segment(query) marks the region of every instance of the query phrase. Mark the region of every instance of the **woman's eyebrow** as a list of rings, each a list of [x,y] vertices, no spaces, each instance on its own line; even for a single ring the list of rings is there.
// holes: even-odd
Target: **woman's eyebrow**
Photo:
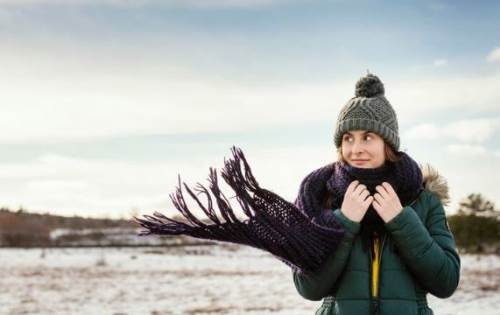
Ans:
[[[371,131],[364,131],[362,135],[365,135],[369,133],[374,133]],[[353,134],[349,132],[344,133],[352,136]]]

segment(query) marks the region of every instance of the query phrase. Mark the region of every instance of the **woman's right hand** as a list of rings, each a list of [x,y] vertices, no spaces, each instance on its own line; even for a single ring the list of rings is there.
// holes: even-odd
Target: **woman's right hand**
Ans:
[[[352,221],[356,222],[360,222],[366,213],[369,207],[373,200],[373,196],[371,196],[365,185],[359,184],[359,180],[354,180],[356,181],[351,182],[346,191],[344,197],[343,202],[341,206],[341,211],[346,217]]]

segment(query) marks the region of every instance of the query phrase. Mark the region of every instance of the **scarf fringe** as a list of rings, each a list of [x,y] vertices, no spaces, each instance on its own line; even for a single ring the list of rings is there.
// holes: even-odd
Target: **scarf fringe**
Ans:
[[[243,224],[243,222],[237,218],[226,196],[221,192],[218,181],[217,170],[211,167],[208,179],[209,185],[209,190],[199,182],[193,190],[184,182],[181,183],[181,178],[178,174],[178,184],[174,193],[169,195],[174,206],[182,215],[186,220],[188,224],[170,218],[159,212],[154,212],[153,215],[143,215],[144,218],[133,217],[136,221],[147,230],[140,232],[140,235],[159,234],[175,235],[180,234],[186,234],[195,236],[196,232],[202,233],[196,229],[205,229],[212,225],[204,223],[200,220],[189,210],[182,189],[182,185],[189,195],[206,215],[214,225],[221,225],[225,223],[238,224]],[[225,166],[221,172],[221,175],[228,185],[235,191],[238,202],[246,216],[246,219],[256,216],[252,209],[255,207],[254,201],[248,191],[254,193],[261,189],[254,177],[241,149],[232,147],[233,159],[224,160]],[[211,196],[215,197],[215,202],[224,221],[223,223],[217,215],[214,206],[214,201]],[[205,205],[197,195],[205,195],[206,201]],[[244,176],[241,168],[241,161],[244,165]]]
[[[314,222],[292,203],[287,201],[271,191],[261,188],[253,175],[250,167],[241,149],[232,146],[231,150],[233,156],[229,160],[224,159],[224,165],[220,175],[236,194],[236,198],[246,217],[242,220],[237,218],[229,201],[220,189],[216,169],[211,167],[208,179],[209,189],[199,183],[192,190],[186,183],[182,183],[178,174],[178,185],[174,193],[169,195],[173,204],[186,220],[186,223],[168,217],[159,212],[155,212],[151,215],[145,215],[141,218],[134,217],[135,221],[146,229],[138,235],[158,234],[163,235],[187,235],[192,237],[240,244],[254,247],[268,252],[289,266],[296,272],[311,272],[318,269],[329,255],[334,252],[344,232],[339,223],[333,218],[320,224]],[[209,224],[202,222],[188,208],[183,192],[182,187],[209,219]],[[216,213],[215,204],[218,208],[223,221]],[[206,202],[201,201],[199,195],[203,195]]]

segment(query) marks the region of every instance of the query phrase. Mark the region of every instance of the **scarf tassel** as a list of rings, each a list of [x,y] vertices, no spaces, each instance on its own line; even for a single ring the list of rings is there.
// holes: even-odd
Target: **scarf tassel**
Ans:
[[[169,195],[173,204],[186,220],[183,222],[170,218],[159,212],[155,212],[151,215],[143,215],[142,218],[134,217],[135,221],[146,229],[138,235],[186,235],[197,238],[234,243],[250,246],[270,253],[290,267],[296,272],[313,272],[318,269],[327,258],[333,254],[344,232],[340,225],[332,216],[325,220],[318,218],[310,219],[306,214],[308,209],[300,209],[294,204],[287,201],[276,194],[259,186],[241,149],[232,146],[232,158],[224,161],[224,166],[220,173],[222,177],[235,193],[236,198],[245,215],[243,220],[238,219],[229,201],[220,189],[216,170],[211,167],[208,179],[209,185],[208,189],[199,183],[192,189],[178,177],[178,185],[174,193]],[[194,215],[187,206],[182,187],[209,219],[208,223],[203,222]],[[199,195],[204,195],[205,203],[200,200]],[[215,204],[219,210],[221,218],[216,213]]]

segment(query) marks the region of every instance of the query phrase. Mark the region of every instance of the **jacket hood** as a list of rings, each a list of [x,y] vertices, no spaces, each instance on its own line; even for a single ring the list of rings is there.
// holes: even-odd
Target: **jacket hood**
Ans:
[[[430,165],[426,164],[420,166],[422,172],[423,178],[424,188],[436,195],[444,206],[448,205],[450,201],[449,194],[449,190],[447,180],[443,176],[439,174],[437,170]]]

